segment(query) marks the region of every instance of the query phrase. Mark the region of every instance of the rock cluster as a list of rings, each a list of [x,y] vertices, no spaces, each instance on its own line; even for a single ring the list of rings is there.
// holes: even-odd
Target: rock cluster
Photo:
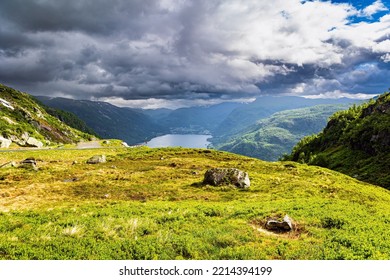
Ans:
[[[213,168],[208,170],[207,170],[205,174],[203,183],[215,186],[226,185],[233,185],[239,188],[250,188],[250,182],[249,177],[247,173],[235,168]]]
[[[0,143],[5,143],[5,142],[9,143],[8,147],[5,148],[8,148],[10,144],[10,143],[14,142],[20,146],[34,147],[38,148],[42,148],[44,144],[40,141],[33,137],[30,137],[28,133],[26,132],[25,132],[19,137],[12,135],[11,134],[10,139],[2,138],[5,140],[0,139]]]

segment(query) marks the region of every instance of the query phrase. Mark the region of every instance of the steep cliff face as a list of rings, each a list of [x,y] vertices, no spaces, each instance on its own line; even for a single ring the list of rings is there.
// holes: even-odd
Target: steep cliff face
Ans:
[[[320,134],[304,138],[295,146],[291,154],[287,159],[304,162],[309,164],[318,165],[339,171],[345,173],[361,180],[377,184],[390,189],[390,93],[388,92],[371,101],[360,106],[353,106],[347,110],[335,113],[331,118],[326,127]]]
[[[30,95],[13,89],[0,84],[0,143],[3,148],[9,147],[13,143],[18,146],[22,146],[41,147],[56,144],[72,143],[92,138],[91,135],[79,131],[70,127],[62,122],[58,119],[48,114],[43,107],[36,102]]]

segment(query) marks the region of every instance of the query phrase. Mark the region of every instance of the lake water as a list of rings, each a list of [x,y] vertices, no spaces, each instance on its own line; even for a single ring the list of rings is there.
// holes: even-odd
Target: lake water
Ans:
[[[178,134],[168,134],[162,136],[156,137],[150,140],[146,145],[151,148],[170,147],[174,147],[197,148],[206,148],[211,143],[206,139],[212,138],[212,135],[206,135],[184,134],[186,135]]]

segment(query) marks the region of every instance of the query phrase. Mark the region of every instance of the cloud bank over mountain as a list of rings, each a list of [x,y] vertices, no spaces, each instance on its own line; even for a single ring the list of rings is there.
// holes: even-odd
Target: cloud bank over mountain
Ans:
[[[390,8],[382,1],[361,1],[354,7],[351,1],[314,1],[282,0],[264,1],[238,0],[216,1],[165,0],[161,1],[143,0],[128,1],[124,0],[76,0],[56,1],[34,0],[1,0],[0,5],[0,82],[40,95],[61,96],[80,99],[105,100],[121,106],[162,107],[177,107],[198,104],[216,103],[222,100],[248,100],[260,94],[280,94],[341,96],[347,94],[376,94],[387,90],[390,76]]]

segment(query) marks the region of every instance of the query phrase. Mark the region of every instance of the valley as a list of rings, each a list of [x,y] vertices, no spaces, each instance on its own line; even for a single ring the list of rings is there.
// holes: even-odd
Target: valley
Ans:
[[[216,108],[205,107],[182,109],[178,112],[167,110],[140,112],[101,103],[66,101],[77,104],[78,111],[72,115],[40,105],[26,94],[4,87],[0,110],[4,128],[2,138],[13,143],[0,153],[0,259],[9,260],[122,260],[126,259],[143,260],[215,260],[244,260],[255,259],[278,260],[321,260],[390,259],[390,238],[387,233],[390,216],[390,194],[389,190],[319,166],[320,157],[298,152],[311,139],[322,139],[329,128],[335,133],[348,132],[354,140],[354,122],[378,125],[377,116],[386,121],[388,93],[377,99],[341,112],[347,105],[339,100],[313,106],[318,101],[292,102],[295,98],[279,103],[281,111],[264,111],[260,101],[248,104],[219,104]],[[170,141],[181,138],[208,141],[211,135],[168,135],[172,130],[200,133],[205,130],[216,133],[211,140],[239,142],[243,139],[258,142],[278,143],[277,136],[297,135],[296,141],[310,131],[319,131],[324,124],[325,130],[318,135],[303,139],[285,161],[271,162],[259,160],[255,147],[245,156],[215,149],[175,147],[151,148],[144,145],[154,133],[168,146],[177,145]],[[99,138],[69,126],[65,123],[91,131],[87,121],[77,119],[82,111],[108,129],[114,126],[110,121],[124,122],[142,132],[133,140],[142,139],[142,145],[125,146],[123,139]],[[216,170],[236,170],[247,176],[246,188],[222,178],[220,186],[205,180],[207,173]],[[74,138],[55,139],[41,128],[48,120]],[[27,131],[45,144],[40,147],[30,148],[20,141]],[[151,126],[133,126],[125,113],[130,111]],[[282,223],[283,217],[288,217],[288,230],[272,230],[267,226],[269,222]],[[386,158],[387,146],[375,144],[375,148]],[[206,118],[191,126],[190,119],[204,114]],[[228,121],[232,124],[223,134],[219,125]],[[234,125],[232,115],[243,115],[242,120]],[[335,130],[340,124],[349,124],[349,129]],[[212,123],[211,116],[217,107],[220,111]],[[384,138],[386,123],[377,132]],[[174,128],[173,116],[183,120]],[[381,170],[387,175],[386,163],[380,162]],[[369,166],[378,169],[378,157]],[[100,117],[91,117],[98,106]],[[325,120],[336,111],[327,124]],[[369,163],[371,158],[366,156],[364,162]],[[16,109],[25,114],[15,114]],[[115,126],[119,132],[122,126]]]

